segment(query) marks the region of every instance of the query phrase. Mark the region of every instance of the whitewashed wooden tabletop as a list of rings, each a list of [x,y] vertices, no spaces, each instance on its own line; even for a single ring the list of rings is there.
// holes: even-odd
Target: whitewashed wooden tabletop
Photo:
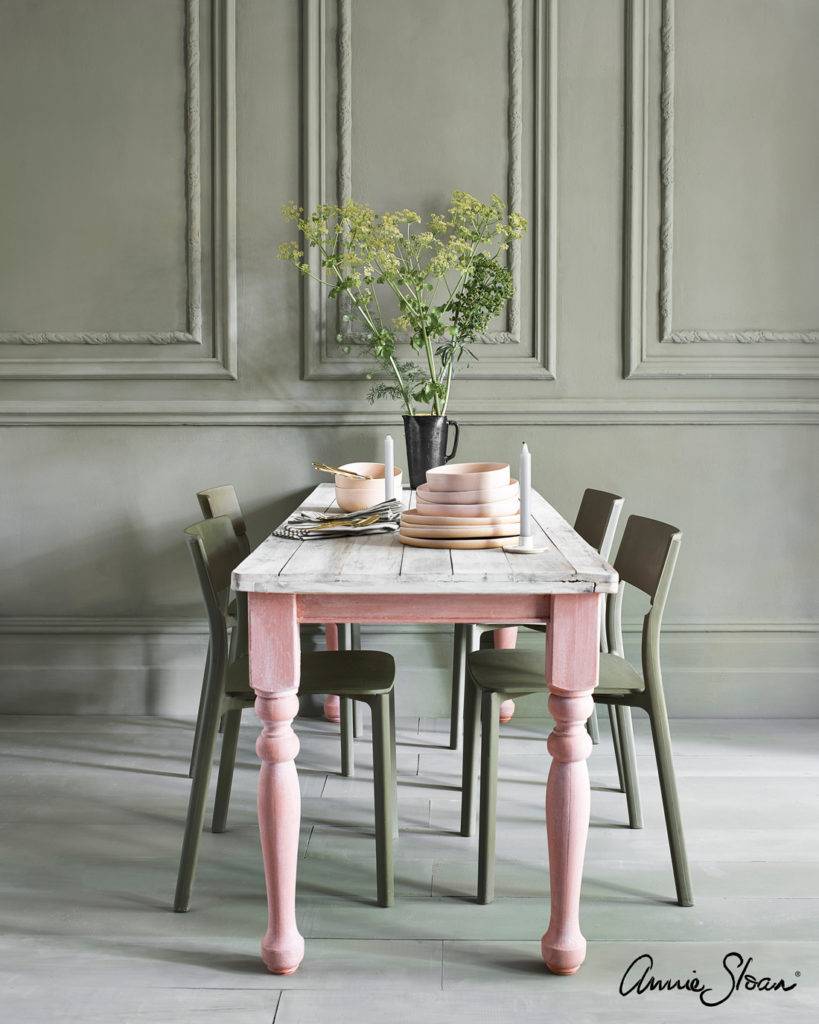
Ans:
[[[348,593],[353,594],[442,593],[609,593],[617,591],[618,579],[612,567],[591,548],[541,495],[532,491],[532,529],[535,546],[546,548],[541,554],[515,554],[499,548],[468,550],[412,547],[401,543],[396,532],[301,541],[269,536],[233,572],[233,586],[239,591],[276,593]],[[323,483],[316,487],[299,508],[320,512],[335,508],[333,483]],[[414,493],[405,489],[399,497],[409,507],[414,506]]]

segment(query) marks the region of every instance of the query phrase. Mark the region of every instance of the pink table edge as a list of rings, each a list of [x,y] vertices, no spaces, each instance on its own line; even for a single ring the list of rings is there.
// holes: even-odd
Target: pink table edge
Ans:
[[[590,789],[587,761],[593,746],[584,725],[594,707],[591,695],[597,681],[599,652],[600,593],[536,594],[302,594],[249,592],[250,682],[257,694],[255,708],[263,728],[255,748],[262,762],[258,790],[258,815],[268,898],[269,926],[262,942],[262,960],[274,975],[295,972],[304,956],[304,940],[297,929],[295,899],[301,805],[295,760],[300,744],[291,724],[298,711],[300,623],[379,622],[411,623],[496,621],[549,622],[544,675],[550,689],[549,709],[556,722],[547,742],[552,761],[545,790],[551,897],[549,926],[541,941],[542,957],[552,974],[574,974],[585,959],[586,943],[579,926],[579,907],[583,865],[589,825]]]

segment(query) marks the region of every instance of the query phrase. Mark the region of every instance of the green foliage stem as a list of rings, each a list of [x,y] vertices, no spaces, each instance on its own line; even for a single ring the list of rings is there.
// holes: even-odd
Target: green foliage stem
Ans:
[[[344,300],[344,322],[361,324],[362,332],[337,336],[345,352],[353,345],[364,348],[387,379],[371,387],[369,401],[386,397],[398,400],[407,414],[414,415],[420,405],[435,416],[446,412],[456,362],[464,356],[475,358],[469,346],[514,295],[512,276],[502,261],[509,244],[522,236],[528,226],[519,213],[507,212],[504,202],[494,194],[486,204],[463,192],[453,191],[448,214],[433,213],[426,223],[411,209],[377,214],[368,205],[349,200],[339,206],[322,204],[306,217],[301,207],[289,202],[281,210],[287,222],[295,222],[307,248],[316,250],[317,259],[311,263],[295,241],[281,243],[277,254],[328,289],[329,298]],[[393,294],[400,314],[388,325],[382,313],[379,290]],[[412,354],[405,360],[397,356],[396,333],[407,330]],[[445,293],[444,301],[436,301],[439,293]]]

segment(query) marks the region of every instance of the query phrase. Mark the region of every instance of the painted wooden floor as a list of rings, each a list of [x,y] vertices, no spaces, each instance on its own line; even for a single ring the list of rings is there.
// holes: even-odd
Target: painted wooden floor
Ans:
[[[671,724],[697,905],[684,910],[675,905],[658,788],[644,719],[636,721],[646,823],[643,831],[629,831],[606,730],[591,758],[592,814],[581,914],[588,945],[587,962],[574,978],[551,977],[540,960],[539,941],[547,922],[548,879],[543,818],[546,721],[514,721],[502,729],[496,903],[486,907],[474,904],[476,843],[458,835],[460,755],[443,748],[446,721],[402,720],[397,733],[401,834],[396,863],[397,902],[390,910],[376,908],[369,746],[366,736],[357,743],[358,777],[340,778],[336,727],[312,717],[299,721],[303,822],[299,884],[299,923],[308,943],[303,967],[291,978],[276,978],[265,972],[257,951],[266,920],[260,850],[255,824],[256,722],[245,715],[228,833],[204,836],[191,913],[177,916],[170,909],[187,795],[191,723],[163,718],[0,717],[3,781],[0,799],[0,1002],[8,1024],[120,1024],[126,1022],[245,1024],[369,1024],[373,1022],[507,1022],[668,1021],[805,1022],[819,1020],[819,721],[676,721]],[[690,990],[619,993],[637,981],[650,956],[655,978],[686,981]],[[783,981],[790,991],[749,989],[750,977]]]

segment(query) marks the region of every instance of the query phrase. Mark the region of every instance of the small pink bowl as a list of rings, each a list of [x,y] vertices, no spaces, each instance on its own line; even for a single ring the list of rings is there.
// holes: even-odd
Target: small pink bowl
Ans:
[[[346,464],[339,467],[363,474],[372,478],[363,480],[335,474],[335,494],[337,503],[344,511],[357,511],[369,508],[385,500],[385,468],[383,463],[358,462]],[[402,482],[402,470],[398,467],[394,467],[393,497],[400,498]]]
[[[452,463],[426,471],[427,483],[431,491],[452,491],[481,492],[491,491],[498,487],[504,487],[510,483],[510,468],[508,464],[494,463],[469,463],[455,464]]]

